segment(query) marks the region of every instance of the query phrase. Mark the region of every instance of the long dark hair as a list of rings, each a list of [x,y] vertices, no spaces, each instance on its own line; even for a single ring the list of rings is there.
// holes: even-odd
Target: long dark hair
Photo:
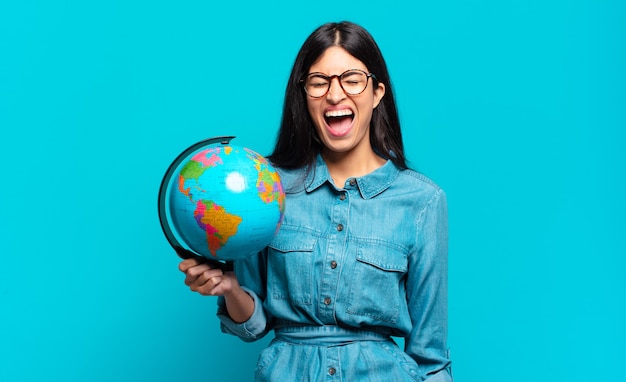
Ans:
[[[362,27],[356,24],[344,21],[339,23],[328,23],[319,27],[306,39],[295,60],[286,89],[281,124],[273,153],[269,157],[270,161],[279,167],[291,169],[314,165],[317,154],[321,151],[322,147],[307,108],[306,95],[300,81],[304,78],[315,61],[331,46],[339,46],[363,63],[376,77],[373,83],[377,87],[379,82],[385,84],[386,90],[381,102],[373,111],[370,129],[370,140],[372,147],[378,155],[393,162],[402,169],[407,168],[402,139],[399,119],[388,70],[380,49],[371,35]]]

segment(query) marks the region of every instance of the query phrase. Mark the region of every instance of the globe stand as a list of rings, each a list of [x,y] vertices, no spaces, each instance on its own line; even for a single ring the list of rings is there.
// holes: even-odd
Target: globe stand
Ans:
[[[185,248],[178,240],[172,231],[170,227],[166,211],[167,197],[167,192],[168,186],[173,175],[186,157],[198,150],[209,145],[218,144],[227,145],[235,136],[221,136],[204,140],[196,143],[185,150],[176,158],[168,168],[162,180],[158,197],[158,213],[161,226],[166,238],[179,257],[185,259],[194,258],[201,263],[205,263],[214,268],[218,268],[224,271],[233,271],[233,261],[223,261],[208,258],[197,253],[190,249]]]

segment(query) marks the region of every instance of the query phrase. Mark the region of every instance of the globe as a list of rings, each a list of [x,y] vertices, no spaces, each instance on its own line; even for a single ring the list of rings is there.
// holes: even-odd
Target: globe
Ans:
[[[197,143],[180,154],[170,166],[163,179],[159,194],[159,216],[164,233],[170,243],[182,257],[199,256],[206,259],[232,261],[257,253],[269,244],[280,226],[284,215],[285,195],[279,175],[267,159],[250,149],[229,144],[232,137],[217,137]]]

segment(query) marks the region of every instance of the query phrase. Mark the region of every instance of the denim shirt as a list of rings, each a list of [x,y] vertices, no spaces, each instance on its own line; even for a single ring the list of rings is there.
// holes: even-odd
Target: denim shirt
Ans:
[[[229,319],[222,297],[219,301],[218,315],[224,331],[238,336],[245,341],[253,341],[282,325],[334,326],[369,330],[386,335],[405,338],[405,351],[415,362],[423,378],[449,367],[446,343],[447,328],[447,209],[445,194],[435,183],[421,174],[409,169],[401,170],[390,161],[365,176],[348,179],[343,187],[336,187],[322,158],[318,156],[316,164],[311,170],[280,170],[281,180],[287,193],[285,215],[281,227],[268,247],[259,254],[234,263],[239,284],[255,299],[255,311],[247,322],[239,324]]]

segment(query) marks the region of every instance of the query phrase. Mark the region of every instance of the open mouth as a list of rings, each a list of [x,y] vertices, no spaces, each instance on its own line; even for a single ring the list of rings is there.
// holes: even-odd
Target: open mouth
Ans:
[[[348,109],[344,109],[340,110],[334,110],[326,111],[324,115],[324,119],[331,132],[335,135],[341,135],[347,132],[351,126],[354,118],[354,114],[352,110]]]

